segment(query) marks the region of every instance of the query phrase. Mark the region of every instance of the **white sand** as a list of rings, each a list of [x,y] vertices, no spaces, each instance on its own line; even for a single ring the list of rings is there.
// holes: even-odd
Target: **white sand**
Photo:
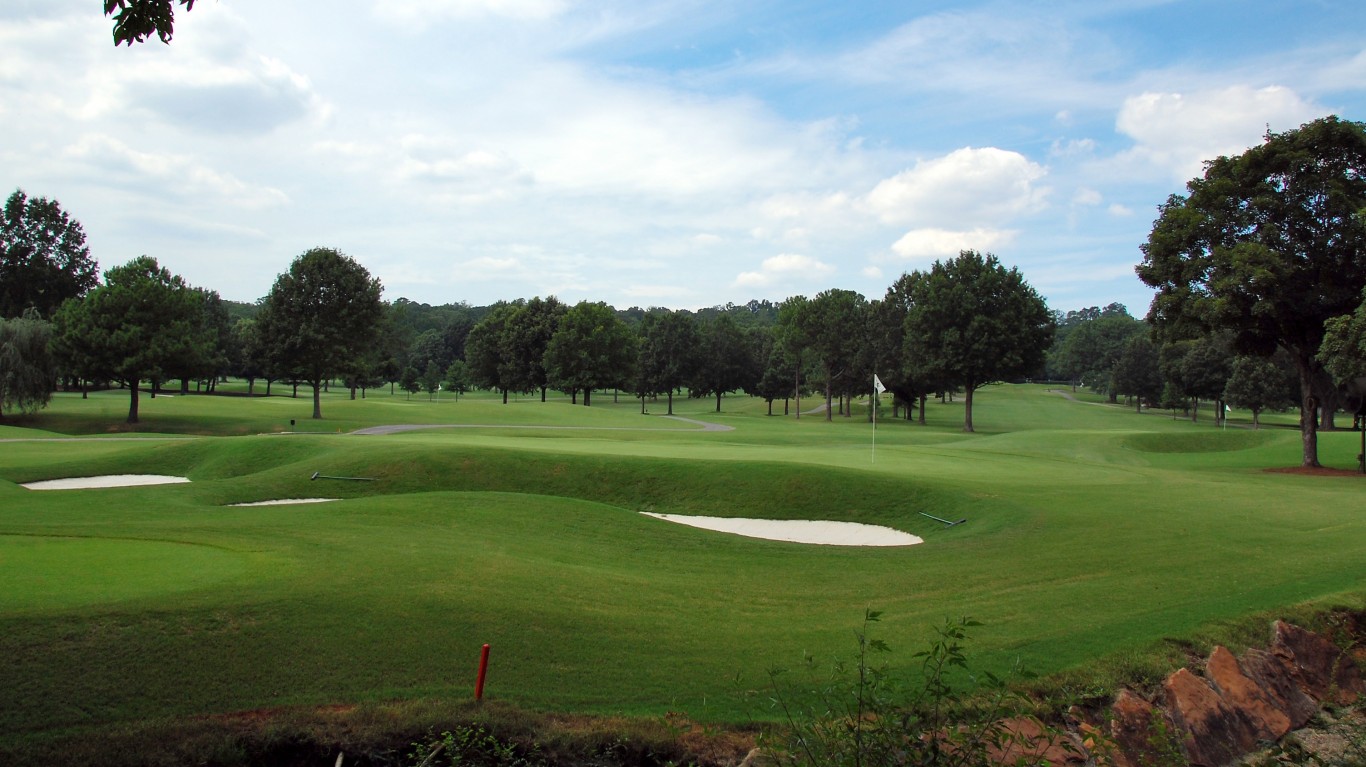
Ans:
[[[267,506],[320,503],[336,501],[341,499],[329,498],[292,498],[288,499],[277,499],[252,502],[229,504],[229,506],[236,507],[248,507]]]
[[[794,521],[707,517],[641,512],[649,516],[668,521],[710,530],[763,539],[823,545],[862,546],[907,546],[923,543],[923,539],[888,527],[855,523],[828,521]]]
[[[104,475],[91,477],[57,479],[28,483],[21,485],[30,490],[56,490],[106,488],[183,483],[191,482],[188,478],[162,475]]]

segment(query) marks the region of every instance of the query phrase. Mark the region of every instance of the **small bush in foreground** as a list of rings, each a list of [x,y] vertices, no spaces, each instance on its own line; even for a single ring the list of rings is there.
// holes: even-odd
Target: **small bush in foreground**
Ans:
[[[913,655],[921,660],[920,677],[910,684],[889,674],[885,666],[874,664],[874,655],[891,651],[885,642],[870,636],[869,627],[880,619],[880,612],[867,610],[862,626],[855,634],[858,649],[851,663],[835,662],[830,678],[813,690],[798,691],[782,684],[783,670],[772,671],[773,703],[787,723],[787,734],[764,745],[780,767],[964,767],[1006,764],[1023,765],[1048,764],[1045,753],[1079,754],[1066,732],[1040,721],[1032,701],[1008,688],[1006,681],[989,673],[973,674],[964,650],[969,628],[980,624],[965,618],[946,622],[936,629],[938,636],[929,648]]]

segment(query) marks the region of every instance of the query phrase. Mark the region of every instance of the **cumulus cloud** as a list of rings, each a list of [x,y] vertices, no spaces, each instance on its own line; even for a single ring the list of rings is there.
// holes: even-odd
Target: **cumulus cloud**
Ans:
[[[483,18],[503,18],[526,21],[543,21],[555,18],[567,10],[568,4],[562,0],[376,0],[373,5],[374,13],[381,19],[411,28],[423,28],[443,19],[465,20]]]
[[[1243,84],[1226,88],[1189,93],[1145,93],[1126,99],[1117,118],[1116,130],[1134,140],[1136,145],[1125,155],[1125,159],[1136,164],[1150,165],[1165,169],[1178,181],[1200,176],[1204,161],[1220,156],[1238,154],[1260,143],[1268,126],[1273,130],[1283,130],[1295,127],[1324,113],[1323,109],[1305,100],[1287,87],[1273,86],[1256,89]]]
[[[759,270],[740,273],[732,284],[736,287],[755,288],[766,288],[778,283],[786,283],[798,278],[808,278],[823,277],[831,274],[835,271],[834,267],[808,256],[796,254],[783,254],[764,259]]]
[[[117,84],[124,104],[144,109],[174,124],[200,131],[228,133],[261,133],[311,115],[323,116],[329,111],[323,100],[313,91],[308,79],[271,57],[249,55],[231,63],[195,62],[159,62],[133,70]]]
[[[991,251],[1014,240],[1016,232],[983,228],[962,231],[928,228],[909,231],[893,245],[891,250],[903,259],[910,261],[924,261],[955,256],[964,250]]]
[[[285,193],[275,188],[247,183],[230,174],[199,163],[186,156],[138,151],[109,136],[92,134],[83,137],[64,152],[66,158],[85,164],[97,172],[110,183],[141,188],[149,194],[169,198],[211,198],[221,202],[244,207],[267,207],[286,203],[290,200]]]
[[[1089,188],[1082,187],[1078,189],[1074,194],[1072,200],[1073,205],[1082,206],[1095,206],[1101,204],[1103,197],[1099,191]]]
[[[867,206],[886,223],[941,227],[984,226],[1036,211],[1043,207],[1049,190],[1035,184],[1047,174],[1045,169],[1018,153],[990,147],[978,149],[969,147],[957,150],[945,156],[917,162],[915,166],[879,183],[867,196]]]

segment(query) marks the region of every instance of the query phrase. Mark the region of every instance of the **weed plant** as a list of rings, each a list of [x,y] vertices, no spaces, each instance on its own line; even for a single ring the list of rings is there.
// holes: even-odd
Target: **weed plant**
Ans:
[[[920,674],[908,682],[889,672],[887,665],[876,663],[876,656],[891,651],[886,642],[870,635],[870,627],[881,619],[881,612],[869,610],[856,634],[856,652],[851,662],[834,662],[829,679],[812,690],[800,691],[785,684],[782,670],[772,671],[773,705],[781,713],[788,730],[768,746],[780,767],[973,767],[1008,764],[1021,766],[1050,764],[1046,752],[1081,755],[1065,731],[1039,720],[1034,703],[1011,689],[1006,680],[989,672],[976,672],[970,667],[965,648],[969,629],[982,624],[966,618],[942,623],[931,646],[911,656],[920,662]],[[1017,669],[1015,675],[1026,678],[1027,672]],[[808,657],[808,671],[815,669]]]

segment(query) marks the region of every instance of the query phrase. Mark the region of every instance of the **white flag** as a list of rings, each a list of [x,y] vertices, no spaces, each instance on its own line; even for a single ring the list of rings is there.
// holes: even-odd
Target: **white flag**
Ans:
[[[878,376],[875,373],[873,380],[873,386],[876,392],[880,394],[886,391],[886,388],[880,380]]]

